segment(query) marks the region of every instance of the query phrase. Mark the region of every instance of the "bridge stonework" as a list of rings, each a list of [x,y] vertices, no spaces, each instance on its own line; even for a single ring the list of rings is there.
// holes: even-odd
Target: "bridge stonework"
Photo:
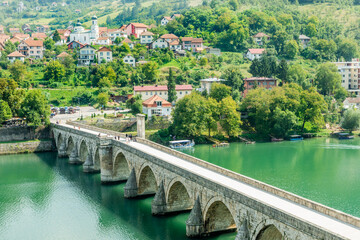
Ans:
[[[192,237],[206,236],[221,231],[237,231],[236,240],[247,240],[286,239],[297,240],[328,239],[344,239],[340,237],[321,229],[272,207],[263,202],[256,201],[231,189],[215,183],[208,179],[199,176],[162,160],[158,157],[137,149],[123,141],[118,141],[108,137],[101,137],[76,128],[71,128],[60,125],[53,125],[53,135],[58,151],[59,157],[69,157],[69,163],[82,164],[84,172],[100,172],[102,183],[122,181],[127,181],[125,188],[125,197],[130,198],[147,195],[155,195],[152,204],[152,215],[164,215],[171,212],[191,211],[187,225],[187,236]]]

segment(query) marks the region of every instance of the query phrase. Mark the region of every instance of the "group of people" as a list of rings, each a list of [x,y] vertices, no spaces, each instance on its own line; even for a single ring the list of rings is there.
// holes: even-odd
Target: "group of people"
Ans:
[[[132,134],[126,134],[126,139],[125,137],[126,142],[133,141],[133,138]]]

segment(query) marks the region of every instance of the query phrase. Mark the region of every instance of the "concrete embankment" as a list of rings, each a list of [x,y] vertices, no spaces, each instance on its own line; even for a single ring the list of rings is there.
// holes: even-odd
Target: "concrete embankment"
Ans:
[[[24,141],[0,143],[0,155],[11,154],[29,153],[42,152],[48,152],[53,150],[53,144],[52,140],[39,140],[37,141]]]

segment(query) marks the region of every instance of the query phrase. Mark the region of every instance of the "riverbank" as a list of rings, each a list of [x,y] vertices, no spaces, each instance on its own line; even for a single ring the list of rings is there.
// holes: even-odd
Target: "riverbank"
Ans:
[[[53,144],[52,140],[48,139],[50,140],[38,140],[22,141],[4,142],[0,142],[0,155],[14,154],[29,153],[45,152],[49,152],[53,150]]]

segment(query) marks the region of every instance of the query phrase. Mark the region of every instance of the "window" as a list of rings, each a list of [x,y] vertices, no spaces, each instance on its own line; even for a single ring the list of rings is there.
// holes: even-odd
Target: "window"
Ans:
[[[263,82],[263,85],[267,85],[267,82]]]
[[[163,106],[162,105],[162,102],[160,101],[156,101],[156,105],[159,107]]]
[[[269,82],[269,85],[275,85],[275,83],[273,82]]]
[[[182,95],[182,92],[180,90],[180,95]]]
[[[148,92],[146,92],[146,95],[148,95]]]
[[[152,109],[151,112],[152,115],[162,115],[162,109]]]
[[[249,86],[253,86],[254,84],[254,82],[249,82]]]

